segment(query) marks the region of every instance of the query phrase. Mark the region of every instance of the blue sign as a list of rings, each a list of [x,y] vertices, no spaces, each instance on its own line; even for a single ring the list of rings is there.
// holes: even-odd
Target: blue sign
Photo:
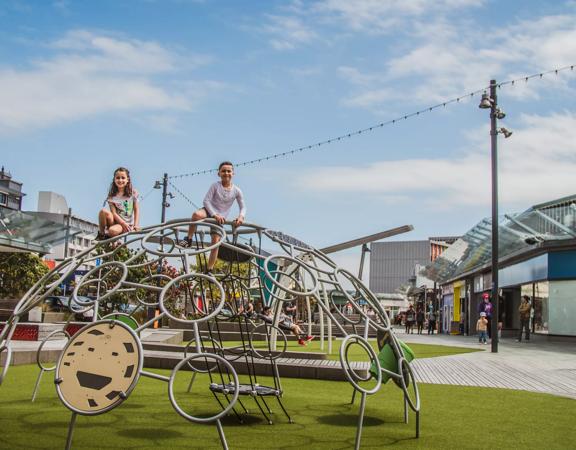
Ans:
[[[97,266],[101,265],[101,258],[97,258],[95,261],[95,265]]]

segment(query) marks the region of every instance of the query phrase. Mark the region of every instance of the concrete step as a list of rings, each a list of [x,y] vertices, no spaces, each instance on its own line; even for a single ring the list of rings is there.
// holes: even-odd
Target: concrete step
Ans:
[[[177,345],[182,343],[184,339],[184,330],[160,329],[144,329],[141,333],[141,342],[173,344]]]

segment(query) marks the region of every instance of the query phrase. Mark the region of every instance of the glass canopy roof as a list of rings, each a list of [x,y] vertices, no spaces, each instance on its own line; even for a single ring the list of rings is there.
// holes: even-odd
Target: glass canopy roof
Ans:
[[[567,240],[576,238],[576,195],[535,206],[522,213],[502,215],[498,218],[499,234],[499,257],[503,258],[530,250],[537,244],[546,242]],[[456,279],[460,276],[480,268],[491,262],[491,219],[485,218],[477,224],[447,249],[423,271],[423,275],[440,283]]]
[[[41,253],[49,253],[52,246],[62,243],[66,237],[66,225],[48,220],[40,217],[32,212],[22,213],[24,212],[5,209],[0,209],[0,251],[29,251]],[[76,230],[70,229],[70,237]]]

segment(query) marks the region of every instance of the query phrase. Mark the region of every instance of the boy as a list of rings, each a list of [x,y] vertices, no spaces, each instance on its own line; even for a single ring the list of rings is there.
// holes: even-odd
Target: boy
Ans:
[[[242,192],[239,187],[233,184],[232,180],[234,173],[234,168],[232,163],[228,161],[224,161],[219,165],[218,174],[220,181],[212,184],[209,189],[203,201],[203,207],[194,212],[192,216],[192,221],[196,221],[208,218],[214,218],[219,225],[224,224],[227,216],[234,202],[237,201],[240,211],[238,216],[233,222],[234,226],[238,226],[242,224],[246,213],[246,209]],[[196,225],[190,225],[187,237],[179,244],[184,247],[190,247],[192,244],[192,237],[196,229]],[[211,251],[208,262],[207,272],[211,273],[215,265],[218,253],[217,247]],[[211,234],[212,245],[220,241],[220,236],[217,234]]]
[[[479,320],[477,322],[476,328],[479,333],[479,343],[482,344],[487,344],[487,331],[488,321],[486,318],[486,313],[481,311]]]

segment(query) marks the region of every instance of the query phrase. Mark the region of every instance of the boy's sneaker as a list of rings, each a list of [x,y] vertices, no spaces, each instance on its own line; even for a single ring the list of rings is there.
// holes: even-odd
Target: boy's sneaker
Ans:
[[[106,233],[98,232],[98,233],[94,240],[96,241],[100,241],[109,239],[109,237]]]
[[[192,246],[192,239],[189,237],[185,237],[185,238],[177,242],[177,243],[180,247],[187,248],[188,248]]]
[[[298,339],[298,344],[302,346],[306,346],[308,344],[302,339]]]
[[[309,336],[306,336],[306,341],[309,342],[313,340],[314,338],[315,337],[311,335],[307,335]]]

